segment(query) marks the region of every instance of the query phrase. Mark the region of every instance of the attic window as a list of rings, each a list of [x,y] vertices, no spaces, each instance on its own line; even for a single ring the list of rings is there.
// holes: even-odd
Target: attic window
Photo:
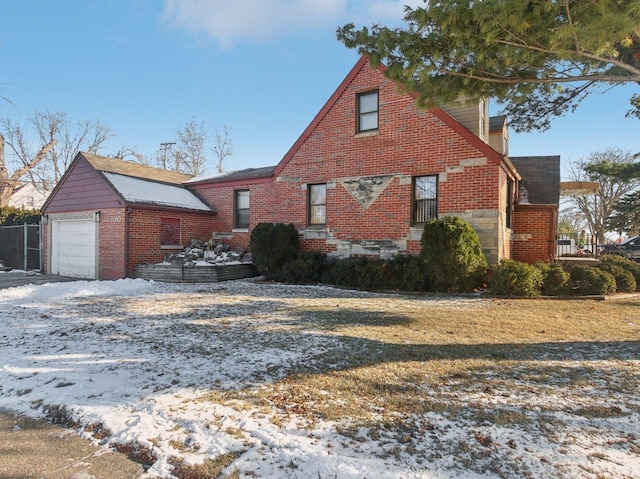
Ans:
[[[377,130],[378,128],[379,94],[377,90],[357,94],[357,114],[358,118],[357,133]]]

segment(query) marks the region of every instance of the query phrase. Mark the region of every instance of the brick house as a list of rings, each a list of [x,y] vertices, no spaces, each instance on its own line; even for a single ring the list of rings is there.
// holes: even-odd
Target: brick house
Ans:
[[[447,107],[425,112],[417,109],[413,96],[399,92],[396,84],[383,75],[384,67],[372,68],[363,56],[278,165],[189,180],[185,184],[216,209],[214,237],[236,246],[247,247],[251,229],[260,222],[292,223],[300,230],[302,249],[319,250],[336,256],[367,255],[386,257],[399,253],[415,254],[419,251],[424,223],[432,218],[447,215],[463,217],[477,231],[489,262],[510,258],[531,262],[547,259],[553,256],[559,195],[546,196],[541,204],[535,204],[535,195],[531,193],[528,205],[519,205],[519,192],[527,162],[539,164],[549,175],[539,174],[529,186],[532,191],[542,186],[548,190],[559,189],[559,157],[518,158],[518,167],[508,156],[508,131],[505,117],[488,118],[488,104],[484,100],[473,106]]]
[[[550,259],[554,256],[559,192],[559,156],[508,158],[508,124],[505,116],[489,118],[487,101],[470,106],[450,106],[424,112],[416,107],[414,96],[400,92],[396,84],[384,76],[384,67],[372,68],[365,57],[360,59],[278,165],[197,178],[117,160],[80,153],[45,204],[46,232],[46,271],[53,273],[109,279],[132,275],[134,264],[160,262],[168,249],[181,247],[193,239],[215,239],[236,247],[248,248],[251,229],[260,222],[292,223],[298,228],[303,249],[322,251],[335,256],[366,255],[382,257],[418,253],[424,224],[431,219],[448,215],[462,217],[477,231],[489,263],[509,258],[530,262]],[[62,252],[65,248],[78,254],[81,245],[92,244],[83,255],[94,261],[69,273]]]
[[[115,279],[132,276],[134,264],[161,262],[167,252],[183,249],[194,238],[206,238],[210,236],[214,210],[181,184],[192,176],[115,159],[79,152],[42,208],[44,224],[43,242],[45,272],[76,277],[103,279]]]

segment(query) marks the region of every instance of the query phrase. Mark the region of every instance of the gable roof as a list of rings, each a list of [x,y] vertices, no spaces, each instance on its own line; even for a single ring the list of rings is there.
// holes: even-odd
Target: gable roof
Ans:
[[[211,211],[211,208],[196,196],[189,190],[181,186],[145,180],[144,179],[107,172],[103,172],[103,175],[117,193],[128,203],[173,207],[202,211]]]
[[[215,213],[214,210],[194,193],[181,184],[193,176],[191,175],[170,171],[117,159],[100,156],[83,152],[79,152],[43,206],[43,210],[47,208],[72,172],[81,165],[93,169],[106,185],[119,199],[119,204],[130,204],[168,208],[176,208]]]
[[[510,159],[522,177],[522,181],[528,193],[528,200],[530,204],[537,204],[558,205],[560,194],[560,155],[554,156],[538,156],[510,157]]]
[[[369,64],[369,58],[363,55],[354,66],[312,121],[279,163],[273,173],[276,177],[307,140],[324,117],[333,106],[355,78],[363,67]],[[480,151],[487,156],[489,160],[499,164],[503,157],[486,143],[466,128],[441,108],[437,108],[429,111],[463,137],[471,144]],[[380,73],[384,75],[387,66],[381,64],[376,68]],[[403,93],[417,100],[418,93],[407,92]],[[399,95],[404,94],[400,91]]]
[[[99,171],[112,173],[155,181],[174,184],[181,184],[194,176],[192,175],[171,171],[114,158],[110,158],[84,152],[77,153],[82,156],[95,170]]]

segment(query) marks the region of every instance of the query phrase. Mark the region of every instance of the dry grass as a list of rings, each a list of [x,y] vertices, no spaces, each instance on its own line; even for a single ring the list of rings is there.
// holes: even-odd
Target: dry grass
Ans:
[[[543,393],[562,387],[566,394],[580,395],[583,388],[601,380],[624,394],[632,394],[640,385],[632,370],[620,369],[614,381],[610,370],[600,371],[595,361],[636,356],[640,336],[640,299],[612,301],[540,300],[425,301],[399,296],[361,299],[341,299],[339,305],[322,299],[294,299],[288,304],[287,321],[263,326],[262,330],[285,329],[307,334],[318,332],[337,339],[337,343],[322,354],[309,358],[309,364],[297,371],[290,371],[279,381],[240,391],[213,391],[207,399],[241,409],[248,407],[273,408],[277,413],[275,422],[284,426],[291,419],[312,426],[319,420],[379,428],[399,427],[407,417],[437,411],[454,418],[462,414],[477,423],[524,424],[531,420],[522,412],[505,407],[488,410],[483,405],[460,399],[460,395],[483,397],[504,397],[506,405],[509,398],[521,393]],[[598,416],[620,410],[615,404],[612,409],[586,405],[578,414]]]
[[[487,470],[503,477],[529,477],[529,470],[509,461],[510,453],[495,454],[496,449],[519,452],[525,446],[507,438],[501,445],[490,433],[492,427],[526,432],[523,437],[542,437],[560,450],[565,447],[571,423],[623,417],[638,412],[640,340],[640,298],[601,301],[581,300],[517,300],[352,294],[333,297],[310,289],[289,296],[270,296],[268,284],[263,291],[245,296],[231,293],[166,295],[152,309],[144,298],[125,299],[116,306],[128,314],[150,316],[167,331],[166,339],[140,337],[146,347],[170,349],[180,347],[171,339],[171,330],[199,339],[188,352],[215,360],[228,354],[247,359],[263,350],[305,352],[303,361],[273,361],[239,388],[225,388],[217,382],[198,400],[228,406],[239,412],[261,415],[280,428],[313,428],[323,421],[330,421],[351,448],[370,441],[388,444],[385,453],[401,461],[403,454],[412,454],[424,461],[437,460],[439,454],[455,455],[457,463],[480,474]],[[197,466],[186,466],[176,459],[176,476],[186,478],[217,477],[236,457],[228,454]],[[434,423],[433,415],[464,426],[469,435],[447,440],[442,424]],[[211,426],[241,441],[251,439],[238,425],[224,427],[221,418],[211,417]],[[629,449],[638,449],[638,436],[611,433]],[[172,445],[180,452],[188,452],[188,444],[179,441]],[[223,341],[225,350],[211,350],[211,345]],[[424,450],[425,437],[434,445]]]

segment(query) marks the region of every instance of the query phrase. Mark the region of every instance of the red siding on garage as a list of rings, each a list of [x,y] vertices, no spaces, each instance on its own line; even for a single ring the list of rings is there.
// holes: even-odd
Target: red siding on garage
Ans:
[[[123,202],[114,192],[96,170],[91,167],[85,159],[80,158],[65,175],[61,183],[56,189],[46,207],[45,213],[53,213],[104,208],[120,207],[124,206]]]

